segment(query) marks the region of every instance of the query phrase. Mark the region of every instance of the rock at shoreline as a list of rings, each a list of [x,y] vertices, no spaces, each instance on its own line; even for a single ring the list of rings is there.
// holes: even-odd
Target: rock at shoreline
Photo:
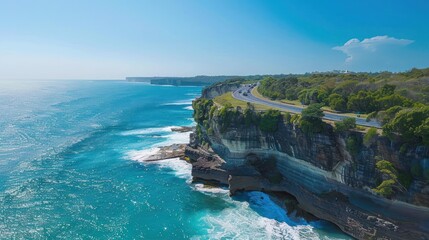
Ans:
[[[185,160],[185,149],[187,145],[188,144],[172,144],[172,145],[160,147],[156,149],[155,148],[155,152],[150,151],[152,152],[150,154],[145,156],[139,157],[138,161],[156,161],[170,159],[175,158],[179,158],[183,160]],[[171,128],[171,131],[175,132],[184,133],[190,133],[195,130],[195,127],[182,126],[180,127]]]
[[[184,133],[187,132],[191,132],[195,130],[195,127],[181,126],[182,127],[172,128],[171,127],[171,131],[176,132]]]
[[[141,159],[143,161],[156,161],[170,159],[175,158],[179,158],[184,159],[185,157],[185,149],[187,144],[171,144],[173,145],[162,147],[160,147],[159,150],[155,153]]]

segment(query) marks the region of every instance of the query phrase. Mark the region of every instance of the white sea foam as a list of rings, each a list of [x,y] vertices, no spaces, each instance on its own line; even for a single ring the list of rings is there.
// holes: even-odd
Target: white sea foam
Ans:
[[[173,159],[168,159],[160,161],[155,161],[150,163],[152,164],[156,164],[161,168],[168,169],[172,170],[172,173],[179,178],[186,179],[189,184],[192,179],[191,172],[192,168],[191,164],[178,158],[171,158]]]
[[[162,104],[163,105],[192,105],[192,100],[193,102],[194,98],[191,99],[181,100],[174,102]]]
[[[200,192],[211,194],[228,195],[229,195],[229,189],[226,187],[206,187],[204,184],[200,183],[196,183],[192,185],[193,189]]]
[[[149,128],[139,129],[122,132],[121,135],[125,136],[142,135],[149,135],[158,133],[163,135],[156,135],[150,137],[163,138],[166,139],[159,143],[153,144],[150,148],[146,149],[138,150],[131,150],[126,153],[126,157],[131,160],[142,162],[144,162],[151,156],[157,153],[160,149],[160,147],[167,146],[174,144],[182,144],[189,143],[190,137],[190,132],[175,132],[171,130],[174,128],[180,128],[177,126],[167,126],[165,127],[153,128]]]
[[[149,157],[157,153],[160,149],[157,147],[152,147],[152,148],[141,150],[132,150],[127,152],[126,154],[128,158],[129,159],[134,161],[143,162],[149,158],[147,157]]]
[[[186,93],[185,95],[189,96],[193,96],[198,97],[202,95],[199,93]]]
[[[219,212],[210,213],[204,216],[202,220],[210,226],[208,233],[212,239],[221,239],[225,238],[240,239],[319,239],[317,234],[312,226],[305,223],[295,223],[288,219],[285,211],[271,200],[267,194],[259,192],[244,193],[248,195],[248,201],[237,201],[225,196],[225,200],[232,203],[233,207],[227,208]]]
[[[175,128],[180,128],[177,126],[168,126],[164,127],[152,128],[147,128],[131,130],[122,132],[121,135],[125,136],[136,135],[144,135],[158,133],[168,132],[172,132],[172,129]]]
[[[158,143],[152,146],[154,146],[159,147],[172,145],[173,144],[182,144],[189,143],[190,139],[190,132],[173,132],[169,134],[164,136],[163,136],[166,140],[162,142]]]
[[[182,109],[189,110],[193,111],[193,109],[192,105],[185,107]]]

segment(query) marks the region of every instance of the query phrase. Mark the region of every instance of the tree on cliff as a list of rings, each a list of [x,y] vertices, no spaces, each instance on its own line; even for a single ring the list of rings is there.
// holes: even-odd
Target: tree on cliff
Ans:
[[[309,106],[302,111],[300,125],[301,129],[307,134],[311,134],[321,132],[323,129],[323,123],[322,118],[324,115],[323,111],[321,110],[322,104],[310,104]]]
[[[253,124],[258,124],[259,120],[259,117],[255,111],[255,109],[254,105],[248,102],[247,101],[247,106],[243,113],[244,115],[244,121],[246,126],[249,126]]]
[[[376,188],[372,189],[374,192],[382,196],[386,197],[390,197],[398,191],[405,192],[408,190],[402,185],[398,179],[398,170],[394,167],[392,163],[386,160],[381,160],[376,163],[376,168],[378,173],[380,174],[381,182]]]
[[[214,101],[203,98],[198,98],[200,99],[197,99],[192,103],[194,111],[193,116],[196,122],[199,123],[203,123],[203,121],[208,119],[209,117],[210,110],[213,105],[213,102]]]
[[[261,116],[259,126],[262,131],[269,132],[274,132],[277,130],[279,121],[281,116],[280,112],[278,110],[270,109],[268,111],[264,112]]]
[[[335,131],[338,132],[344,132],[349,130],[352,129],[356,128],[356,119],[352,117],[346,117],[341,121],[335,122]]]

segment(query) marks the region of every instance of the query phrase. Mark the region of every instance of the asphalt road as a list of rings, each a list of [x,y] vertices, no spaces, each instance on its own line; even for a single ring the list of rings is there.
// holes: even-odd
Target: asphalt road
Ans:
[[[256,97],[251,92],[252,88],[246,85],[233,92],[233,97],[236,99],[252,103],[256,103],[261,104],[272,107],[281,109],[288,112],[295,113],[301,113],[303,107],[296,106],[277,102],[270,101]],[[367,122],[365,118],[356,118],[356,124],[364,126],[371,127],[381,128],[381,124],[374,120],[372,120]],[[327,112],[324,112],[325,116],[323,118],[327,120],[336,121],[340,121],[349,116]],[[247,92],[247,96],[243,95]]]

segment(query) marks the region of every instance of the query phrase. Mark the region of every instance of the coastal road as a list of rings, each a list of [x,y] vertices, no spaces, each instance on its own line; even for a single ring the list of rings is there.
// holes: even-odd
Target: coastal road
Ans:
[[[252,88],[249,84],[241,87],[232,93],[234,98],[239,100],[248,102],[253,103],[261,104],[275,108],[277,108],[287,112],[296,113],[300,113],[305,108],[301,107],[282,103],[259,98],[252,94]],[[381,128],[380,123],[374,120],[368,121],[364,118],[360,118],[356,117],[356,124],[364,126],[371,127]],[[324,115],[325,113],[324,119],[334,121],[340,121],[349,116],[324,111]]]

